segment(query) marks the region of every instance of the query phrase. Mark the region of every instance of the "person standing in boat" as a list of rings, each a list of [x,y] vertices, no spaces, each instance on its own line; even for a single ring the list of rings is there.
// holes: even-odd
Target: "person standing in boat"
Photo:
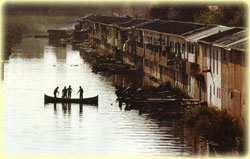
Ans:
[[[54,91],[54,97],[56,98],[57,93],[59,93],[58,89],[60,88],[57,86]]]
[[[62,91],[62,98],[67,98],[67,89],[65,85],[64,88]]]
[[[70,84],[67,90],[68,94],[68,98],[71,98],[71,94],[73,90],[72,89]]]
[[[84,91],[81,87],[80,85],[79,90],[77,93],[77,94],[80,93],[79,96],[81,100],[83,97],[83,93]]]

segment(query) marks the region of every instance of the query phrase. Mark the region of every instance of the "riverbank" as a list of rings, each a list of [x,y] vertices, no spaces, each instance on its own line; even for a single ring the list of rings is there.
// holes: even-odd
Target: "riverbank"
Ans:
[[[241,154],[246,152],[245,145],[246,145],[246,141],[245,130],[239,125],[237,120],[231,116],[225,111],[220,110],[215,107],[195,107],[195,108],[191,110],[184,113],[184,119],[187,125],[191,127],[197,131],[202,133],[208,140],[210,145],[214,148],[220,153],[224,153],[229,150],[235,148],[239,150]]]
[[[154,103],[145,99],[161,98],[161,100],[168,99],[174,99],[191,98],[187,96],[177,88],[172,88],[170,82],[164,86],[159,83],[159,87],[136,87],[132,86],[122,87],[117,86],[116,94],[118,98],[117,100],[120,102],[119,107],[122,107],[122,103],[126,103],[125,109],[128,110],[134,109],[139,110],[139,114],[149,113],[151,116],[161,120],[165,120],[168,118],[178,118],[184,121],[191,129],[195,129],[195,131],[200,132],[208,140],[210,148],[217,153],[222,154],[228,151],[233,151],[236,149],[240,151],[240,153],[244,153],[244,132],[242,128],[234,118],[229,115],[224,111],[221,111],[213,107],[201,106],[193,106],[189,107],[185,110],[181,108],[180,103],[174,106],[172,101],[165,101],[161,107],[158,102]],[[114,63],[118,59],[113,58],[111,54],[104,55],[103,52],[100,54],[98,54],[98,48],[91,46],[88,42],[84,42],[84,44],[77,44],[78,48],[82,51],[81,55],[87,56],[92,59],[92,63],[102,63],[103,61],[96,59],[100,59],[100,56],[105,58],[106,62]],[[166,107],[166,105],[172,105],[172,107]],[[108,70],[103,70],[103,72],[108,72]],[[150,80],[155,81],[152,77]]]
[[[161,119],[171,118],[175,118],[177,117],[185,120],[187,124],[193,128],[197,131],[202,133],[206,137],[209,142],[210,147],[214,148],[216,152],[217,151],[222,153],[234,149],[242,149],[239,151],[243,151],[242,148],[244,144],[243,142],[243,132],[237,122],[225,112],[220,111],[212,107],[202,106],[194,107],[191,102],[189,109],[192,109],[189,111],[184,110],[182,106],[181,107],[181,102],[184,97],[188,99],[189,97],[179,90],[177,86],[175,89],[177,90],[172,90],[171,85],[169,82],[169,86],[163,88],[165,89],[159,89],[159,91],[152,91],[159,88],[155,87],[151,87],[145,91],[145,87],[131,87],[119,88],[116,93],[119,102],[126,103],[126,110],[134,109],[138,109],[140,114],[147,113],[151,114],[153,117],[157,116]],[[128,70],[128,69],[134,67],[129,65],[122,60],[115,58],[115,55],[96,46],[91,45],[88,41],[87,41],[73,45],[75,49],[80,51],[81,55],[86,57],[92,61],[92,69],[94,73],[103,72],[110,73],[119,74],[122,69]],[[153,81],[156,82],[155,78],[148,78]],[[97,66],[103,70],[97,70]],[[122,103],[119,103],[119,107],[122,107]],[[199,101],[197,105],[202,105]],[[183,119],[183,113],[186,112]],[[169,92],[172,93],[169,97]],[[159,94],[162,97],[158,98]],[[160,87],[162,85],[159,83]],[[157,100],[155,98],[157,95]],[[225,124],[227,127],[225,128]],[[222,135],[227,134],[229,135]]]

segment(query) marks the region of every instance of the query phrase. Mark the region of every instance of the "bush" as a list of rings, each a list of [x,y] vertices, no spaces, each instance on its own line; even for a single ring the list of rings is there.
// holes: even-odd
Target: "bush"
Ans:
[[[226,146],[230,145],[234,146],[236,143],[236,138],[238,137],[242,138],[242,130],[236,120],[225,112],[226,111],[221,111],[214,107],[197,107],[192,110],[193,111],[187,112],[185,113],[184,118],[187,124],[190,126],[194,127],[194,129],[202,133],[208,140],[218,144],[221,145]]]

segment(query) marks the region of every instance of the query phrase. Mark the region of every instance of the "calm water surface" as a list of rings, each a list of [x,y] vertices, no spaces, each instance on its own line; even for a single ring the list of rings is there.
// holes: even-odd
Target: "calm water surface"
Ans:
[[[3,133],[4,143],[4,153],[7,155],[23,155],[27,154],[42,155],[46,154],[65,155],[141,155],[180,156],[206,155],[208,152],[207,143],[198,137],[178,119],[170,119],[166,121],[161,121],[151,118],[146,114],[139,114],[137,110],[126,111],[119,108],[116,99],[114,84],[114,78],[108,78],[99,74],[95,74],[91,72],[91,66],[82,59],[78,51],[73,51],[71,44],[64,47],[57,47],[49,46],[47,40],[30,38],[26,38],[20,45],[16,46],[14,54],[12,54],[9,60],[5,60],[4,65],[4,78],[3,82],[4,98],[4,117],[4,129]],[[55,105],[53,104],[44,105],[44,94],[52,95],[55,87],[59,86],[61,91],[63,87],[71,85],[73,89],[72,97],[78,97],[77,92],[80,85],[84,88],[84,97],[99,95],[99,107],[84,105],[81,109],[78,104],[74,104],[64,107],[60,104]]]

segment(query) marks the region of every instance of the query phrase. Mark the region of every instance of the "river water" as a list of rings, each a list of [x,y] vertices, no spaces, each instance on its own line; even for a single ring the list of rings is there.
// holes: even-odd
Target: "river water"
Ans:
[[[209,155],[209,149],[205,140],[198,136],[179,119],[169,119],[161,121],[160,120],[151,118],[148,114],[139,114],[138,110],[125,111],[124,108],[120,109],[116,100],[114,83],[125,79],[114,76],[108,77],[100,74],[96,74],[91,71],[91,65],[84,61],[79,51],[73,51],[71,45],[66,45],[66,47],[49,45],[47,39],[35,39],[31,37],[23,39],[21,44],[16,46],[13,53],[8,60],[4,60],[3,95],[3,149],[5,155],[68,155],[72,156],[77,155],[98,155],[103,156],[107,155],[144,156],[184,156]],[[55,105],[53,104],[44,105],[44,94],[52,95],[55,87],[59,86],[60,92],[63,87],[71,85],[73,89],[72,97],[78,97],[77,92],[80,85],[84,90],[84,97],[90,97],[99,94],[99,107],[94,106],[84,105],[81,110],[78,104],[74,104],[64,107],[60,104]]]

